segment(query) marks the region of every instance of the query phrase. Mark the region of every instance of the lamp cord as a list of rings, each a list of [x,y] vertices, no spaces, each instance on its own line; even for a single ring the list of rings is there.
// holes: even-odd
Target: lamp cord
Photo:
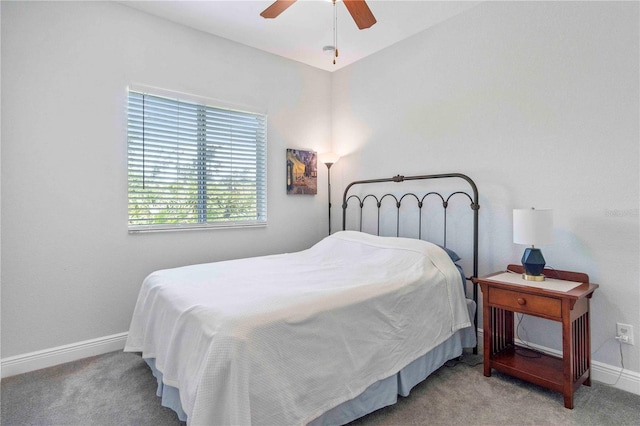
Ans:
[[[619,347],[620,361],[621,367],[617,377],[614,383],[599,382],[607,386],[614,387],[617,385],[620,379],[625,368],[624,365],[624,360],[622,348],[622,342],[617,341]],[[612,337],[612,338],[607,339],[602,343],[600,345],[596,351],[592,352],[592,358],[605,344],[612,340],[616,339]]]

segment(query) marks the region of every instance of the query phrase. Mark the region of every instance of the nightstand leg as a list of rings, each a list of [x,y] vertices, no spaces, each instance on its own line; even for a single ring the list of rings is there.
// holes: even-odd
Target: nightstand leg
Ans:
[[[579,337],[580,333],[576,323],[572,319],[572,307],[568,299],[562,299],[562,307],[562,326],[563,356],[563,384],[564,406],[569,409],[573,409],[573,385],[576,379],[576,372],[579,364],[578,360],[580,356],[579,342]]]
[[[569,409],[573,409],[573,394],[571,391],[571,393],[567,395],[565,392],[564,399],[564,404],[565,408]]]
[[[489,307],[488,300],[483,300],[483,357],[484,377],[491,377],[491,369],[490,365],[492,342],[493,338],[492,334],[493,334],[491,317],[492,309]]]
[[[587,298],[584,319],[584,338],[585,344],[583,348],[585,355],[586,363],[586,367],[588,372],[588,376],[584,382],[584,385],[591,386],[591,351],[590,328],[589,300]]]

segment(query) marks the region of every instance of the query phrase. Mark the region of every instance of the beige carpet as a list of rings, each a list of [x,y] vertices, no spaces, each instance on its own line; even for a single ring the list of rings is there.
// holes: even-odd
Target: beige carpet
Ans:
[[[372,425],[640,425],[640,396],[619,390],[594,381],[591,387],[582,386],[574,394],[574,410],[564,409],[563,395],[494,371],[489,379],[483,376],[482,364],[472,367],[459,363],[452,367],[443,367],[413,389],[409,397],[400,399],[396,405],[382,409],[352,423],[353,426]]]
[[[481,365],[471,367],[465,364],[449,362],[449,367],[443,367],[414,389],[409,397],[400,399],[397,404],[355,421],[352,425],[570,425],[640,425],[640,396],[620,391],[596,382],[590,388],[582,386],[576,393],[574,410],[564,409],[562,395],[497,373],[490,378],[483,377]],[[1,425],[181,425],[176,416],[171,410],[161,407],[159,398],[155,396],[156,383],[144,361],[136,354],[115,352],[63,365],[4,379],[1,384]],[[470,363],[478,362],[481,358],[468,355],[463,361]]]

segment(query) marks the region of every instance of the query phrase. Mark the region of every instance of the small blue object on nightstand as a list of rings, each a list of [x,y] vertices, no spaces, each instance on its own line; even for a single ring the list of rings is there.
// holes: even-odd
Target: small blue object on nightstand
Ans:
[[[513,239],[514,243],[519,244],[532,245],[525,250],[521,260],[524,270],[523,278],[527,280],[538,281],[543,281],[545,278],[542,273],[545,265],[545,260],[540,249],[535,247],[537,245],[550,244],[553,240],[553,219],[552,210],[530,208],[532,209],[513,209]]]

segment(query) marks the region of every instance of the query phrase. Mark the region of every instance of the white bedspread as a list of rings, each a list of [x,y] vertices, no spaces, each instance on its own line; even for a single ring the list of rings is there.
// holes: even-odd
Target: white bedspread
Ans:
[[[182,405],[191,425],[291,425],[304,424],[337,405],[358,395],[374,382],[392,375],[448,338],[457,330],[470,325],[459,274],[446,253],[436,246],[420,240],[378,237],[351,231],[343,231],[326,238],[308,250],[294,253],[190,266],[154,272],[144,280],[134,312],[125,351],[141,352],[144,358],[154,358],[166,384],[179,388]]]

